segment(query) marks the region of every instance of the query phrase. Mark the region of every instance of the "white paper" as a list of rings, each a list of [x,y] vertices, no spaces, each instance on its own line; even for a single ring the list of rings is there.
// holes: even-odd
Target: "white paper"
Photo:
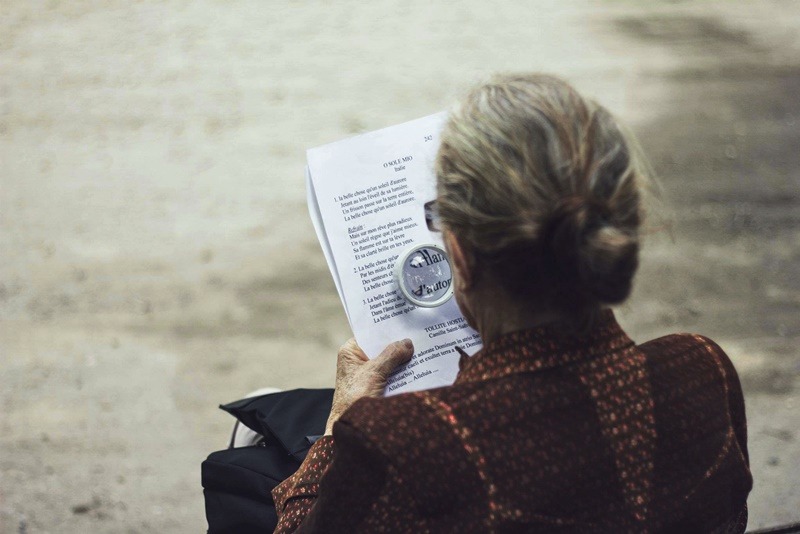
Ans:
[[[317,148],[308,151],[309,210],[356,340],[370,358],[377,356],[389,343],[406,338],[413,340],[415,351],[413,359],[389,378],[386,395],[450,385],[457,375],[459,355],[454,347],[459,346],[472,355],[481,347],[479,335],[466,324],[453,297],[441,306],[433,308],[415,307],[402,297],[393,275],[397,257],[412,246],[429,243],[442,245],[442,234],[428,231],[424,215],[424,204],[436,197],[433,166],[445,115],[441,113]]]
[[[343,305],[349,322],[349,313],[347,313],[347,304],[345,300],[341,283],[335,261],[327,237],[319,209],[318,203],[311,179],[309,167],[307,166],[305,171],[307,192],[307,201],[312,222],[319,240],[336,288]]]

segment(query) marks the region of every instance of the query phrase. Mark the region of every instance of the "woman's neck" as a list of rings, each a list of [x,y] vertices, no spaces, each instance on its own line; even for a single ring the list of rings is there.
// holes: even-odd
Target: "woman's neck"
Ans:
[[[476,303],[473,299],[471,316],[479,333],[485,344],[505,334],[515,331],[534,328],[563,320],[563,316],[554,310],[536,310],[533,303],[527,302],[520,303],[503,292],[497,290],[482,294]]]

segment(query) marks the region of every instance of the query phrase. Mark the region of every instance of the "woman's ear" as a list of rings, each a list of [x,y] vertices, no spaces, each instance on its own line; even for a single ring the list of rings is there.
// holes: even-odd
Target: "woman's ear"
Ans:
[[[471,256],[464,249],[456,236],[450,231],[445,229],[443,237],[450,256],[451,263],[456,275],[456,280],[460,282],[462,291],[470,289],[474,283],[474,270]]]

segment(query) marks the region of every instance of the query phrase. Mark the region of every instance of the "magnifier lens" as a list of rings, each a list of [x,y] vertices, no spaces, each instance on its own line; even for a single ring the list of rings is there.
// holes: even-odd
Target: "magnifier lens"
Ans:
[[[395,277],[405,298],[414,305],[425,307],[435,307],[444,304],[452,295],[452,272],[448,257],[444,249],[437,245],[417,245],[408,250],[403,255],[399,256],[395,271]]]

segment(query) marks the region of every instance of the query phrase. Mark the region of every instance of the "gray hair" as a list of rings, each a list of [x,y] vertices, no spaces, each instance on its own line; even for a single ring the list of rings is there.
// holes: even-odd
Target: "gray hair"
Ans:
[[[624,301],[630,293],[638,259],[641,214],[640,189],[643,185],[642,158],[637,146],[605,108],[581,96],[572,86],[555,77],[540,74],[500,75],[470,91],[452,110],[443,131],[436,164],[439,209],[443,223],[473,255],[481,272],[490,274],[512,294],[527,297],[535,296],[541,303],[576,311]]]

